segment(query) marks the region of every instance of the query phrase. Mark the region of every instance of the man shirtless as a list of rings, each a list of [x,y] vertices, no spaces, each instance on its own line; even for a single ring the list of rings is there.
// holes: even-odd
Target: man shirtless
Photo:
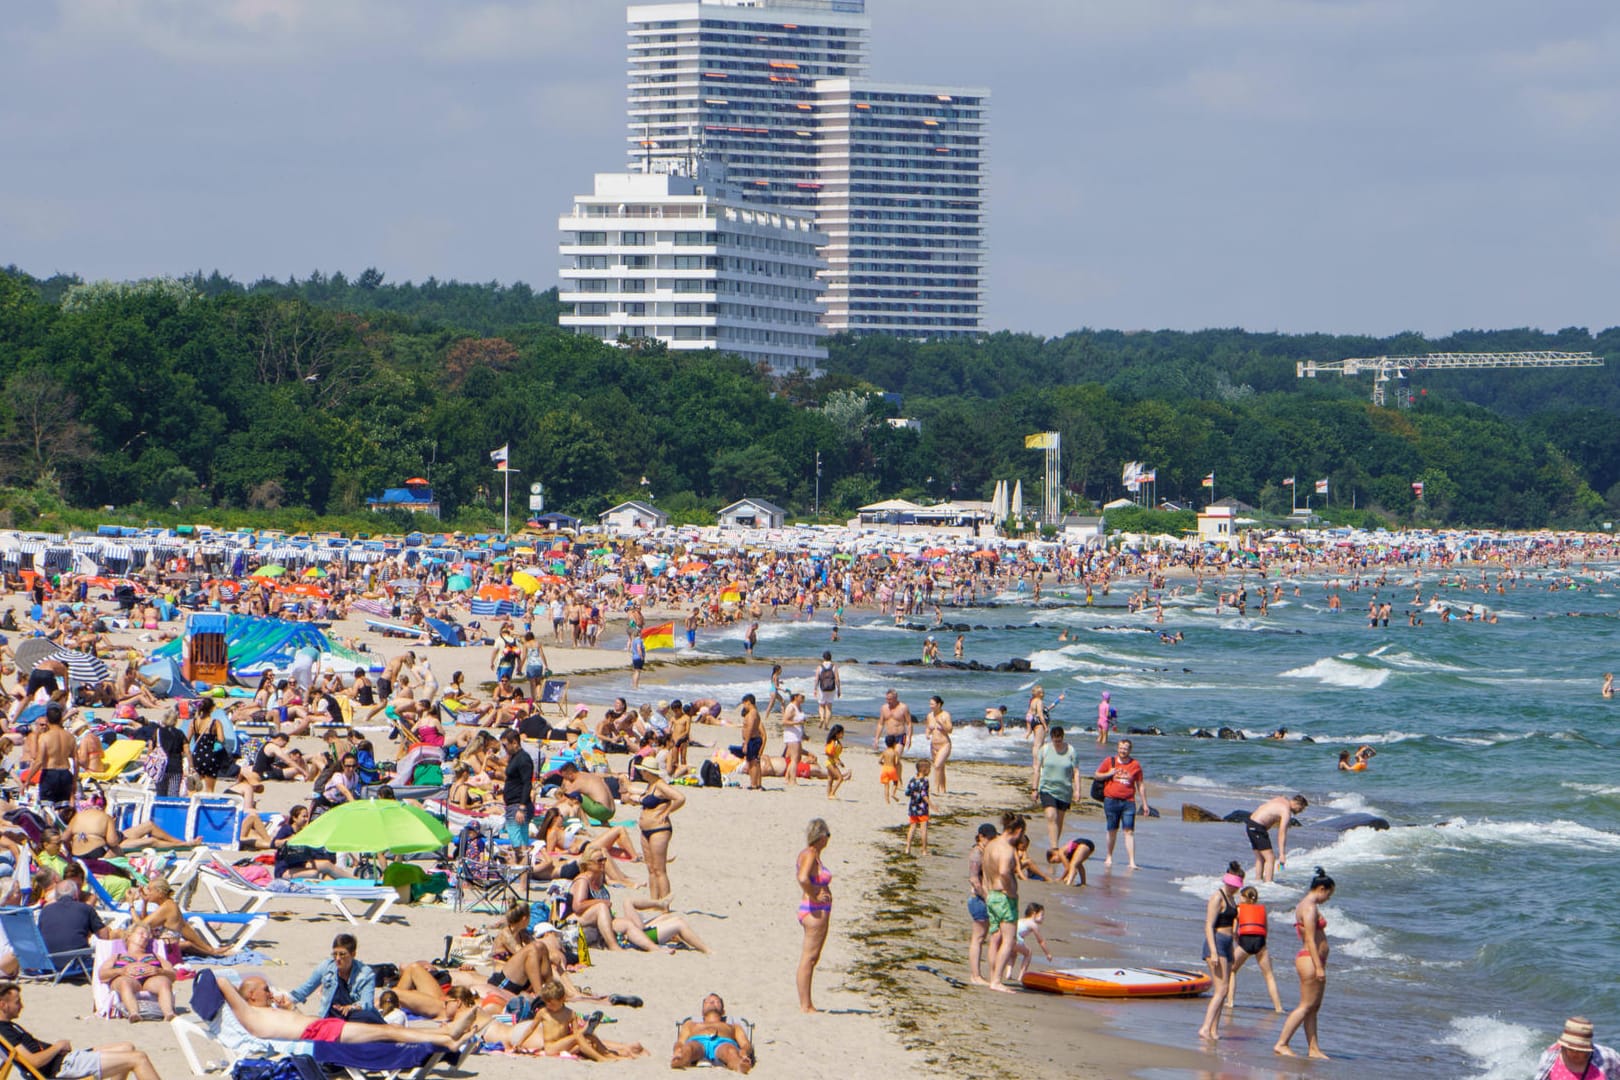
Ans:
[[[604,778],[598,774],[581,772],[576,764],[570,760],[560,767],[561,786],[564,793],[577,800],[583,813],[598,824],[606,824],[612,819],[616,804],[615,796]]]
[[[206,969],[198,976],[197,985],[200,990],[206,980],[212,981],[243,1029],[256,1038],[269,1040],[356,1043],[399,1043],[430,1044],[446,1049],[455,1049],[479,1015],[476,1009],[468,1009],[453,1023],[433,1029],[355,1022],[335,1018],[313,1019],[291,1009],[282,1009],[269,1004],[257,1005],[248,1001],[240,990],[225,979],[216,979],[213,972]]]
[[[35,753],[34,762],[39,769],[39,799],[45,803],[68,803],[74,799],[75,779],[72,769],[76,741],[63,727],[63,706],[55,701],[46,707],[43,726],[38,733],[34,748]]]
[[[1025,833],[1026,823],[1024,817],[1009,812],[1002,816],[1002,832],[984,848],[982,878],[986,891],[990,972],[988,988],[1002,992],[1013,992],[1002,980],[1017,943],[1018,901],[1018,861],[1015,843]]]
[[[883,746],[885,736],[892,734],[899,737],[902,753],[908,750],[914,722],[908,706],[900,701],[897,690],[891,689],[886,692],[884,702],[879,711],[879,719],[874,738],[874,750]]]
[[[1277,796],[1266,801],[1249,815],[1244,823],[1251,846],[1257,857],[1253,875],[1265,882],[1272,882],[1277,868],[1286,858],[1286,836],[1293,815],[1302,811],[1308,806],[1308,800],[1301,793],[1291,797]],[[1272,848],[1270,832],[1274,828],[1278,831],[1276,850]]]
[[[711,994],[704,998],[701,1007],[702,1020],[687,1020],[679,1026],[671,1063],[673,1069],[685,1068],[703,1062],[720,1065],[728,1070],[747,1074],[754,1065],[754,1051],[745,1026],[727,1021],[724,1002],[717,994]]]
[[[742,721],[741,737],[743,742],[745,764],[750,781],[749,790],[762,790],[763,772],[762,757],[765,740],[763,722],[757,708],[755,696],[750,693],[743,696],[740,709]]]

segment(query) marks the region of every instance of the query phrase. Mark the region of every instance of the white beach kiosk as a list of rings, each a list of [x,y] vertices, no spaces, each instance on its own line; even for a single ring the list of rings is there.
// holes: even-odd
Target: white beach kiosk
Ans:
[[[1211,504],[1197,513],[1197,528],[1198,540],[1202,543],[1206,543],[1232,548],[1238,545],[1237,520],[1237,507],[1230,505]]]

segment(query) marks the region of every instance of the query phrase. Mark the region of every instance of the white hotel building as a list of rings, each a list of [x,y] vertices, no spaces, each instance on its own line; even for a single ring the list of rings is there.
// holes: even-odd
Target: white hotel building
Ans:
[[[596,174],[593,194],[576,196],[572,210],[560,217],[562,268],[560,300],[573,309],[561,319],[562,326],[612,342],[623,337],[660,339],[674,350],[719,350],[768,366],[775,372],[817,368],[826,357],[819,273],[827,264],[817,251],[828,242],[809,215],[748,201],[700,167],[696,177],[668,174]]]
[[[831,330],[937,339],[975,336],[982,328],[986,90],[882,84],[868,79],[867,48],[870,26],[864,0],[686,0],[629,7],[629,138],[631,169],[657,174],[686,170],[697,157],[720,162],[729,181],[754,200],[814,214],[828,238],[824,325]]]

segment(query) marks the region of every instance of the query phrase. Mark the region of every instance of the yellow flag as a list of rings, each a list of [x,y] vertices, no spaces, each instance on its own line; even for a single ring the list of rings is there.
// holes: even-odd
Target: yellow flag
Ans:
[[[1050,449],[1053,444],[1054,433],[1044,432],[1025,436],[1025,449]]]

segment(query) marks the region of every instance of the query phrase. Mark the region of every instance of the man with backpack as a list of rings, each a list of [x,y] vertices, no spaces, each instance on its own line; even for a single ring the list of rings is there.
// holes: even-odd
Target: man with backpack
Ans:
[[[833,662],[831,651],[825,651],[815,677],[816,696],[820,723],[824,730],[830,726],[833,715],[832,707],[834,700],[841,697],[841,679],[839,671]]]

